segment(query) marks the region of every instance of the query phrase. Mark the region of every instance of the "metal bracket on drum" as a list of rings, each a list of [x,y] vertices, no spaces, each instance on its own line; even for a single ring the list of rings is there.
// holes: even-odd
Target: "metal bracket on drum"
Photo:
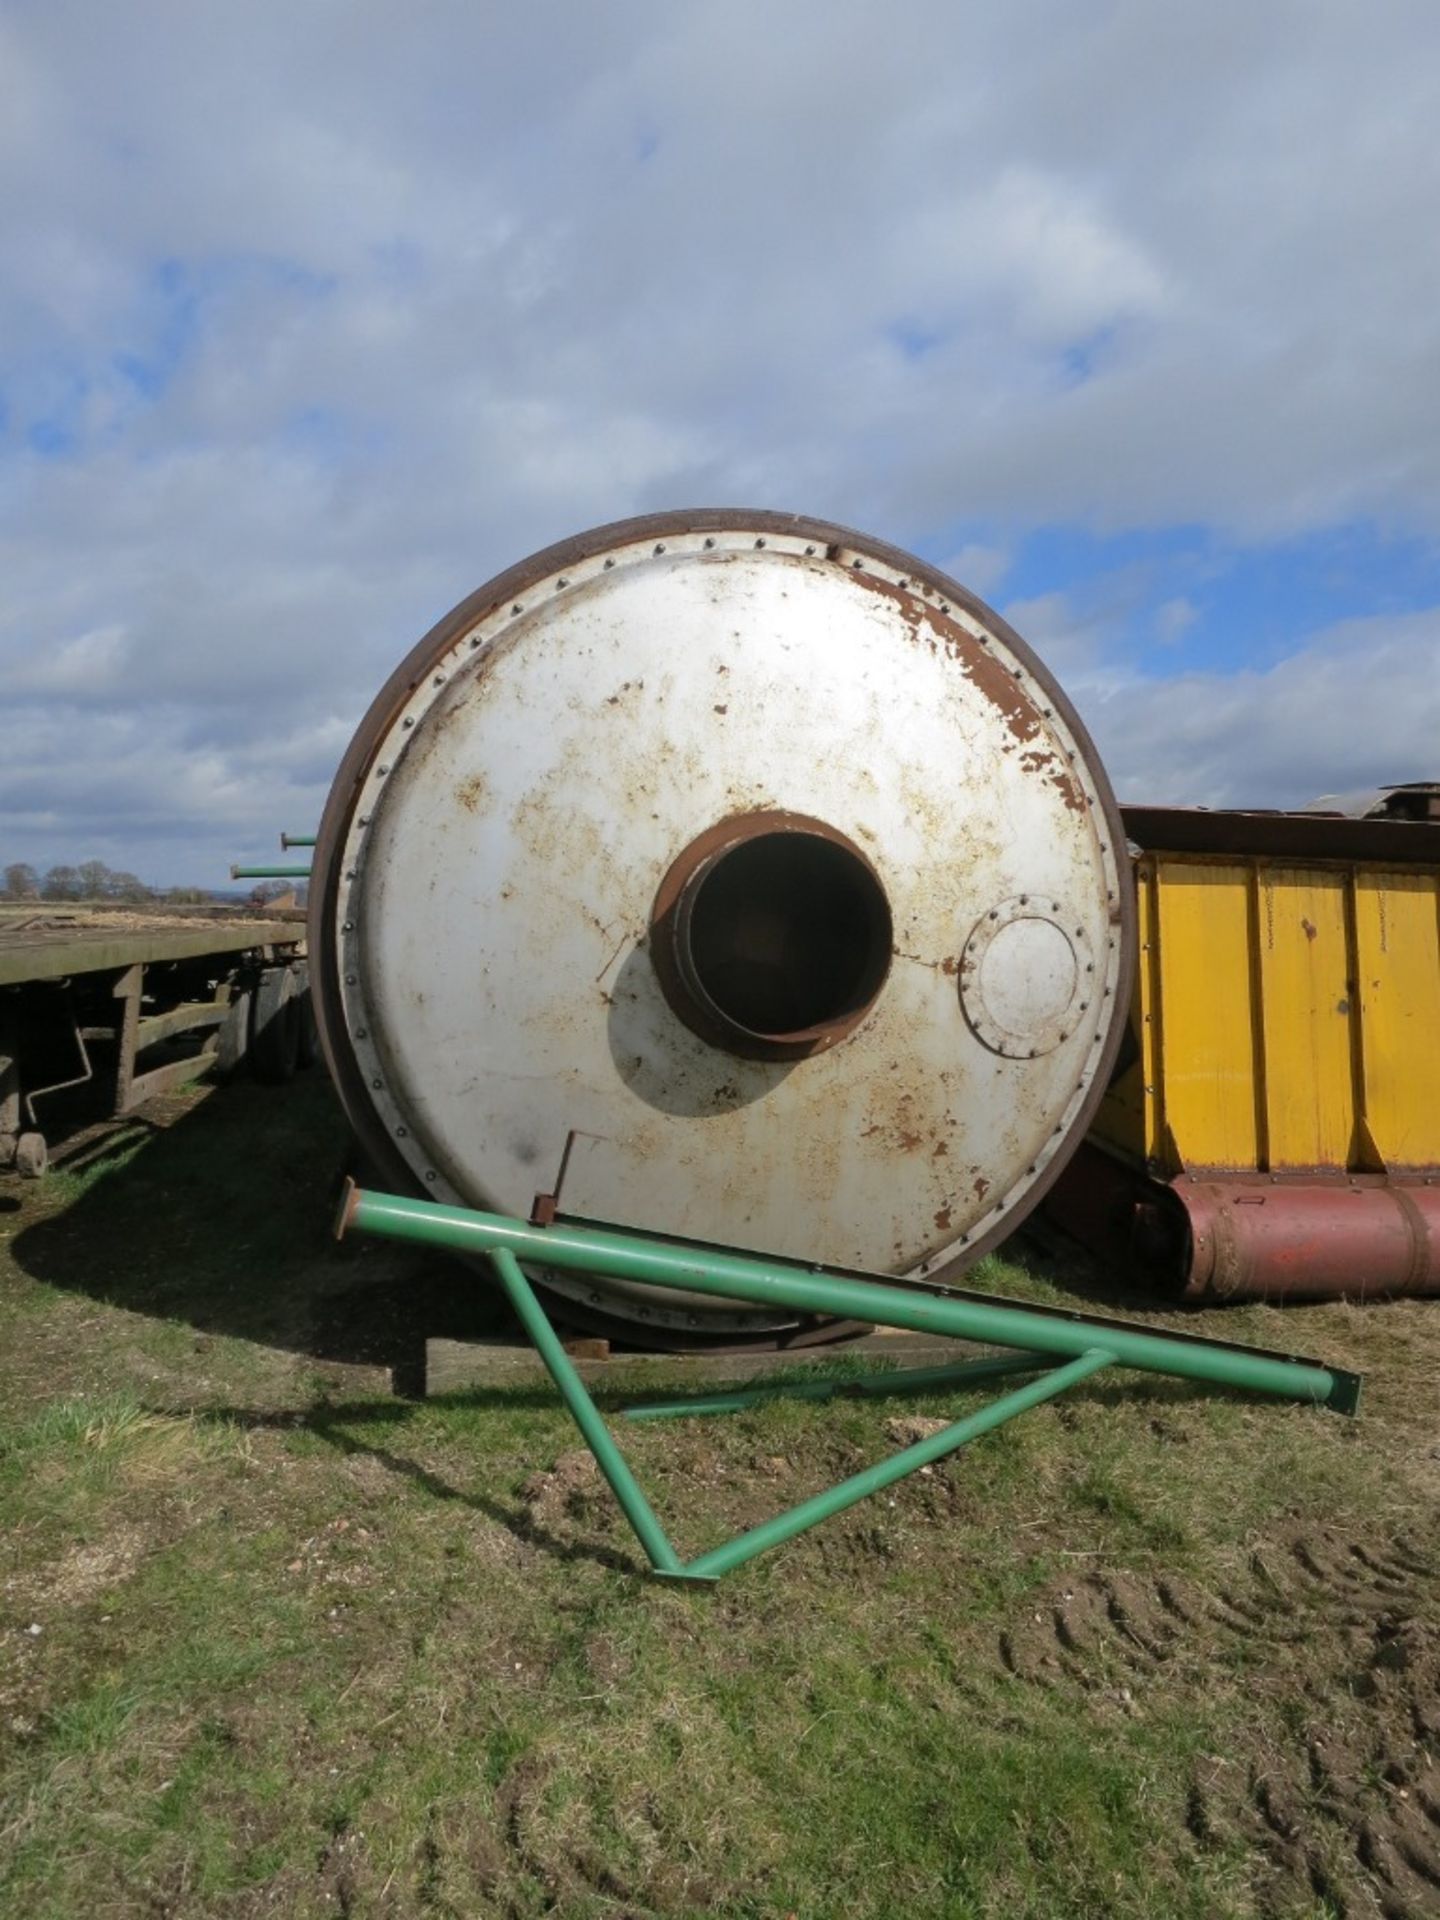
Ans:
[[[348,1229],[485,1256],[660,1578],[703,1585],[1112,1365],[1246,1390],[1354,1414],[1361,1378],[1305,1359],[1192,1336],[1155,1333],[1133,1323],[875,1277],[843,1275],[789,1261],[658,1239],[557,1218],[549,1225],[368,1191],[347,1182],[336,1224],[337,1238]],[[677,1554],[521,1268],[521,1257],[540,1266],[704,1293],[1004,1347],[1007,1355],[960,1364],[837,1381],[806,1381],[631,1407],[627,1417],[640,1420],[732,1411],[780,1393],[819,1398],[842,1392],[900,1392],[1032,1372],[1042,1376],[803,1503],[687,1562]]]

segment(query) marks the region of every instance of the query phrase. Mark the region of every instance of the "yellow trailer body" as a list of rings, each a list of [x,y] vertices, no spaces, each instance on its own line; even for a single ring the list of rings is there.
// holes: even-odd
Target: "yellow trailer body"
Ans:
[[[1440,1169],[1440,873],[1374,865],[1298,865],[1188,854],[1143,854],[1135,865],[1141,946],[1131,1025],[1139,1044],[1099,1110],[1092,1134],[1165,1176],[1205,1170],[1420,1172]]]
[[[1117,1217],[1127,1251],[1142,1266],[1183,1267],[1181,1291],[1191,1296],[1440,1291],[1440,822],[1123,808],[1133,846],[1139,950],[1129,1040],[1085,1146],[1056,1194],[1053,1213],[1089,1224],[1083,1235],[1115,1255]]]

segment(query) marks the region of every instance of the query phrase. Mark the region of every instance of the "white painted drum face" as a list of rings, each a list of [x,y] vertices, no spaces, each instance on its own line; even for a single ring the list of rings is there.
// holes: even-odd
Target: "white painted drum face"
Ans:
[[[335,911],[345,1033],[377,1120],[430,1196],[525,1216],[574,1135],[561,1202],[565,1212],[660,1233],[881,1272],[932,1275],[1020,1214],[1081,1116],[1117,1019],[1122,958],[1119,862],[1106,824],[1104,775],[1055,709],[1055,689],[1015,655],[999,622],[922,568],[736,515],[734,525],[604,546],[457,629],[381,738],[350,806]],[[629,1290],[629,1311],[682,1325],[716,1323],[709,1306]],[[655,907],[668,878],[686,931]]]

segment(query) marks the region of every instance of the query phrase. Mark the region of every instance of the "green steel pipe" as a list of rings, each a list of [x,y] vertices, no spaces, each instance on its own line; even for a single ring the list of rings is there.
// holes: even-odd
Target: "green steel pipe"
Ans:
[[[540,1266],[729,1297],[801,1313],[842,1318],[1060,1356],[1080,1355],[1101,1342],[1121,1366],[1325,1405],[1339,1412],[1354,1412],[1359,1393],[1359,1377],[1300,1360],[1273,1356],[1224,1343],[1169,1338],[1124,1321],[1072,1318],[1049,1309],[999,1306],[977,1299],[885,1285],[882,1280],[858,1280],[786,1261],[682,1245],[566,1223],[540,1228],[511,1218],[413,1199],[365,1192],[351,1185],[343,1197],[336,1232],[352,1225],[362,1231],[480,1254],[502,1246]]]
[[[283,852],[293,848],[314,847],[316,843],[316,835],[293,835],[282,832],[280,836],[280,843]]]
[[[246,866],[232,865],[230,871],[232,879],[302,879],[310,877],[311,870],[310,866]]]
[[[683,1565],[593,1402],[511,1250],[500,1245],[489,1250],[489,1258],[513,1308],[537,1350],[597,1462],[656,1571],[678,1576],[684,1572]]]
[[[1038,1371],[1047,1363],[1035,1354],[1016,1354],[945,1366],[871,1373],[853,1376],[779,1381],[699,1397],[667,1399],[624,1408],[623,1417],[631,1422],[719,1414],[742,1410],[783,1398],[822,1400],[837,1396],[874,1397],[896,1396],[934,1388],[954,1388],[1025,1372]]]
[[[960,1421],[848,1479],[686,1564],[688,1575],[718,1577],[757,1554],[826,1519],[1035,1406],[1059,1394],[1113,1362],[1115,1356],[1105,1349],[1091,1349],[1059,1368],[1005,1396]]]

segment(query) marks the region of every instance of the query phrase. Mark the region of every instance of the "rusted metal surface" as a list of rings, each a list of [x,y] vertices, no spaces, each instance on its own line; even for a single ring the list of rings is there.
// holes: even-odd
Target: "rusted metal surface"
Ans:
[[[717,512],[662,516],[601,529],[539,555],[480,590],[426,636],[380,694],[342,762],[317,840],[309,929],[323,1042],[348,1113],[378,1171],[438,1199],[524,1211],[574,1128],[566,1206],[636,1228],[932,1280],[957,1271],[1007,1232],[1044,1192],[1098,1100],[1122,1035],[1133,910],[1118,816],[1092,745],[1043,667],[1005,623],[940,573],[848,530],[789,516]],[[740,821],[779,814],[852,853],[874,877],[892,935],[882,962],[766,1025],[743,994],[709,1033],[695,989],[676,1012],[685,930],[676,909],[707,855]],[[622,1310],[665,1330],[762,1331],[763,1315],[630,1292]],[[1002,910],[1011,946],[989,969],[976,931]],[[816,864],[805,883],[843,893],[848,881]],[[614,1308],[618,1295],[568,1283],[597,1311]]]
[[[1355,818],[1317,812],[1276,812],[1125,805],[1120,810],[1126,836],[1144,851],[1275,856],[1300,860],[1340,860],[1440,866],[1440,819],[1395,816]]]
[[[1110,1267],[1141,1287],[1194,1303],[1440,1295],[1440,1187],[1432,1180],[1391,1181],[1382,1176],[1351,1176],[1323,1180],[1262,1175],[1159,1182],[1087,1142],[1082,1145],[1048,1197],[1047,1212]]]
[[[673,862],[660,884],[650,918],[649,955],[666,1001],[684,1024],[710,1044],[749,1059],[800,1059],[834,1046],[866,1018],[886,981],[892,960],[893,925],[882,882],[862,848],[823,821],[762,807],[717,823],[700,834]]]
[[[1183,1298],[1200,1299],[1372,1297],[1440,1294],[1440,1193],[1433,1185],[1358,1179],[1330,1184],[1251,1181],[1177,1182],[1172,1190],[1188,1219],[1191,1251]]]

